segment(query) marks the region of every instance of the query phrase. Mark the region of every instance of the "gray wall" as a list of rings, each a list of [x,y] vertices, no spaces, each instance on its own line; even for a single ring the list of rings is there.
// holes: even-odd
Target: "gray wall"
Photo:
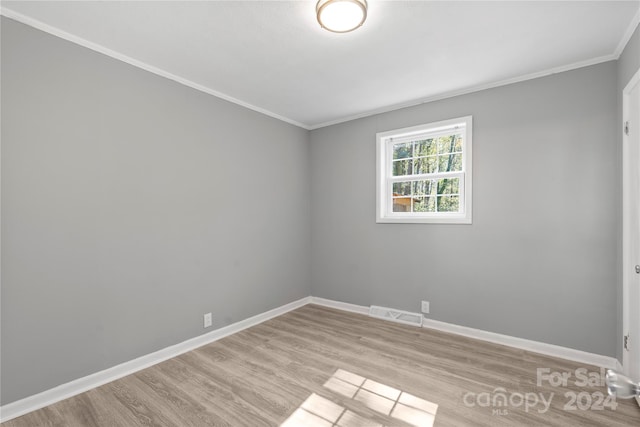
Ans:
[[[309,295],[310,251],[308,132],[186,87],[2,17],[2,278],[1,335],[2,405],[210,331],[202,328],[203,312],[213,312],[214,329]]]
[[[618,75],[620,94],[622,90],[633,76],[640,68],[640,26],[638,26],[626,46],[618,61]]]
[[[422,298],[431,302],[431,318],[452,323],[606,355],[615,356],[617,258],[620,221],[618,152],[614,146],[617,133],[616,61],[413,107],[311,131],[312,257],[312,294],[318,296],[363,305],[375,304],[419,312]],[[375,133],[405,127],[473,114],[473,225],[403,224],[375,224]]]

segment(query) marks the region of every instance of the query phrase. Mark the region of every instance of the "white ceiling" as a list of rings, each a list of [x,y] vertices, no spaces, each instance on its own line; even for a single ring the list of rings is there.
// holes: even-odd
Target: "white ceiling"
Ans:
[[[334,34],[321,29],[315,20],[315,0],[302,1],[226,1],[118,2],[2,1],[3,14],[199,89],[309,129],[404,106],[617,58],[640,18],[640,1],[391,1],[369,0],[369,16],[363,27],[353,33]]]

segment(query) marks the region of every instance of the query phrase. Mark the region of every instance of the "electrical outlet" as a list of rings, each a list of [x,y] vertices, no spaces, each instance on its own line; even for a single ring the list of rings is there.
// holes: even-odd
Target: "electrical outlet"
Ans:
[[[428,314],[430,311],[430,305],[429,301],[422,301],[422,304],[421,309],[422,313]]]
[[[204,314],[204,328],[207,328],[212,326],[212,313],[208,313]]]

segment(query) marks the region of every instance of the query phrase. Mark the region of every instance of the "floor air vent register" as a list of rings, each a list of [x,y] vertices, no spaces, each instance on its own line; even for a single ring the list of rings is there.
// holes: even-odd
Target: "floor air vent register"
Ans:
[[[416,326],[421,327],[423,318],[422,314],[393,309],[379,306],[370,306],[369,315],[373,317],[396,322]]]

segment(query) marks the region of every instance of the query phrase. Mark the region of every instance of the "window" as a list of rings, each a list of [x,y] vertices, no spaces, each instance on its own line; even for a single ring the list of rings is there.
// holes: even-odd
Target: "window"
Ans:
[[[471,223],[472,131],[472,116],[465,117],[377,134],[377,222],[406,223]]]

